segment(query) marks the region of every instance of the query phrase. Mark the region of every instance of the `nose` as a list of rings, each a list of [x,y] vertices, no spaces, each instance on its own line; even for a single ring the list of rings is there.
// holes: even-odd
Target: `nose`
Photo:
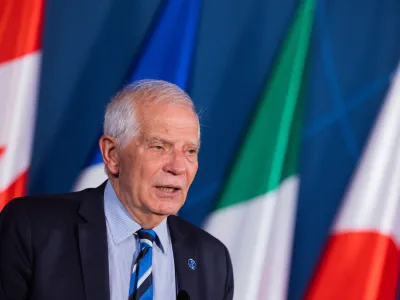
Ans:
[[[186,171],[185,159],[183,154],[179,151],[175,151],[171,156],[169,160],[164,166],[164,171],[171,174],[176,175],[181,175],[185,173]]]

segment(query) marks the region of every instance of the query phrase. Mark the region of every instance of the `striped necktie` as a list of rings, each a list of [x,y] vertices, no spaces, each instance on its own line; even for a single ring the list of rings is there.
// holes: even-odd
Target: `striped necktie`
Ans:
[[[140,240],[140,251],[135,263],[132,269],[130,282],[129,295],[129,300],[153,300],[152,268],[152,247],[157,235],[153,230],[140,229],[137,233]]]

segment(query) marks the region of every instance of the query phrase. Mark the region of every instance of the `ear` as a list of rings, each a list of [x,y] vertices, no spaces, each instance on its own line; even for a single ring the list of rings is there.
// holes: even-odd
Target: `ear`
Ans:
[[[106,167],[109,172],[110,173],[115,176],[118,176],[119,172],[119,155],[117,145],[118,147],[117,141],[114,137],[105,135],[100,138],[99,142],[99,146],[102,154],[103,161]]]

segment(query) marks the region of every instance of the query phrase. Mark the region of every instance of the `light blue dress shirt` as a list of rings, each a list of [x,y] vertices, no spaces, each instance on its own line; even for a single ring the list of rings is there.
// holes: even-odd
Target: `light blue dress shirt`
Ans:
[[[123,300],[128,299],[130,275],[132,267],[140,249],[139,242],[133,234],[142,227],[132,219],[128,212],[117,197],[111,183],[108,181],[105,188],[104,195],[104,207],[106,220],[108,248],[110,288],[110,300]],[[153,229],[157,233],[158,241],[153,246],[152,269],[154,300],[176,300],[175,270],[172,245],[166,218],[163,222]]]

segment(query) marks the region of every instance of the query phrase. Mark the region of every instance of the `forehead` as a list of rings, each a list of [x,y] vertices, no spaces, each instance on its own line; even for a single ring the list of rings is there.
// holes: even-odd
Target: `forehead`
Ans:
[[[172,104],[165,102],[159,103],[143,104],[137,109],[139,121],[141,125],[142,134],[149,135],[169,136],[175,138],[184,138],[193,140],[193,142],[198,142],[199,134],[199,122],[197,116],[193,111],[192,108],[187,105],[181,104]]]

